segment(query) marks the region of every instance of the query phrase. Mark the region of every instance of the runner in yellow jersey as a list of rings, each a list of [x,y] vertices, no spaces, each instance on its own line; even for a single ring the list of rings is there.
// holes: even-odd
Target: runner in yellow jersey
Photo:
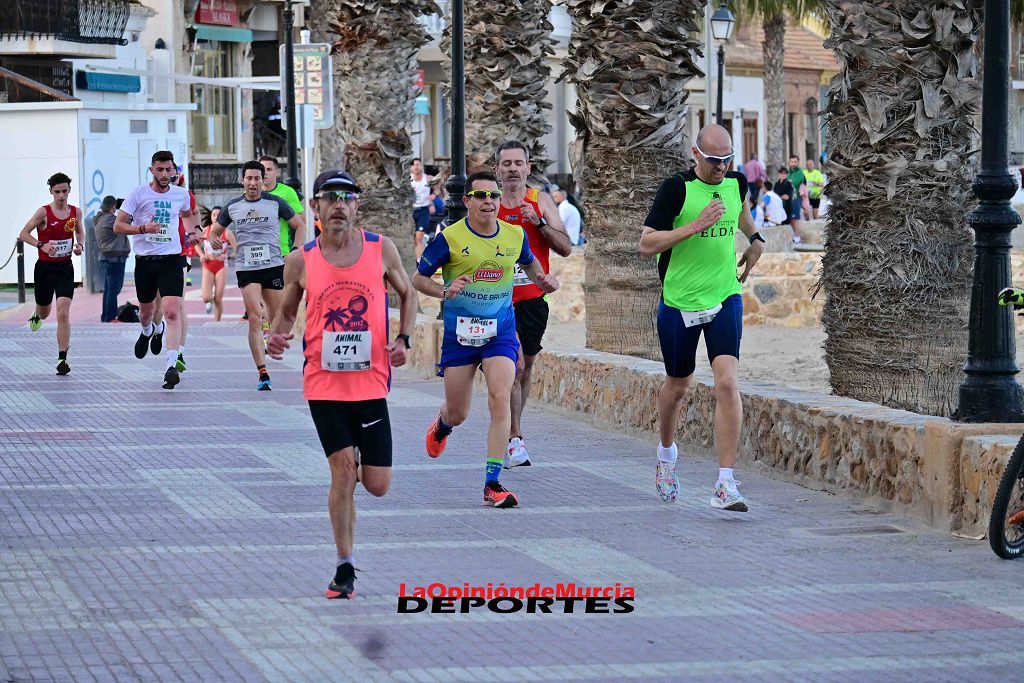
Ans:
[[[491,419],[488,435],[484,502],[497,507],[512,507],[518,504],[518,498],[499,484],[511,422],[510,394],[517,367],[521,361],[512,305],[512,291],[515,266],[520,265],[530,280],[547,294],[559,288],[558,280],[545,272],[533,255],[522,228],[498,220],[499,191],[496,176],[489,172],[477,172],[468,177],[464,201],[468,210],[467,218],[446,228],[425,250],[413,280],[415,288],[428,295],[444,299],[444,333],[439,369],[445,383],[445,400],[437,420],[429,426],[426,438],[426,450],[431,457],[438,457],[445,448],[447,435],[466,419],[471,405],[473,379],[478,367],[482,367],[486,378]],[[445,286],[435,283],[431,278],[441,267]]]

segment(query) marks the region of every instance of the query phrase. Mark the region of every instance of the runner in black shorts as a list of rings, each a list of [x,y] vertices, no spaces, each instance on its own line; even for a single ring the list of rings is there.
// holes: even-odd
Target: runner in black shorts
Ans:
[[[355,483],[374,496],[384,496],[392,483],[392,440],[386,400],[390,389],[392,367],[404,365],[416,317],[417,299],[393,241],[388,238],[356,228],[359,189],[352,177],[343,171],[333,170],[320,174],[315,181],[313,205],[323,225],[321,236],[291,253],[286,260],[286,285],[280,310],[274,321],[267,349],[272,358],[280,360],[288,345],[304,293],[306,325],[303,340],[303,390],[330,469],[331,479],[328,507],[337,552],[336,571],[324,595],[328,598],[354,598]],[[401,300],[399,334],[390,342],[387,303],[389,285]]]
[[[527,356],[536,356],[542,349],[542,340],[548,323],[549,313],[549,306],[545,297],[519,301],[514,303],[516,322],[516,331],[523,349],[523,353]]]
[[[114,226],[114,233],[133,235],[133,249],[136,258],[135,279],[140,306],[139,314],[142,331],[135,345],[135,356],[141,360],[151,350],[158,355],[161,349],[156,343],[159,334],[166,333],[164,389],[173,389],[181,380],[176,366],[181,340],[180,316],[184,283],[181,265],[182,237],[187,241],[198,240],[202,235],[191,207],[191,201],[187,190],[170,183],[178,171],[170,151],[157,151],[152,157],[150,170],[153,180],[132,190],[122,204]],[[158,329],[154,324],[156,296],[160,293],[163,318]],[[179,232],[179,218],[183,221],[184,230]]]
[[[263,186],[266,170],[261,162],[249,161],[242,166],[242,178],[245,194],[226,203],[210,230],[210,242],[215,249],[221,247],[220,237],[229,226],[234,226],[232,231],[236,240],[236,275],[247,313],[249,346],[259,377],[256,390],[269,392],[272,388],[270,376],[265,365],[265,344],[262,324],[261,305],[265,303],[268,320],[273,320],[277,314],[284,285],[284,255],[281,250],[280,221],[284,220],[295,233],[295,244],[303,244],[305,225],[301,215],[297,214],[285,200],[264,190]]]
[[[532,171],[526,146],[521,142],[510,140],[499,146],[495,153],[496,171],[502,191],[498,219],[521,226],[526,234],[531,250],[540,262],[544,272],[550,273],[549,256],[552,250],[563,257],[568,257],[572,250],[572,243],[562,222],[555,202],[548,193],[527,186],[526,181]],[[517,268],[514,278],[513,301],[516,320],[516,329],[523,352],[522,366],[516,377],[511,394],[511,429],[504,467],[529,466],[531,462],[526,448],[521,425],[521,417],[529,394],[533,364],[542,347],[542,339],[548,322],[548,304],[543,291],[530,281],[521,268]]]
[[[184,278],[182,264],[182,257],[178,255],[136,255],[135,284],[138,297],[143,302],[153,302],[158,294],[162,297],[182,297],[184,289]]]
[[[261,289],[280,290],[284,290],[284,266],[282,265],[263,269],[247,271],[236,271],[238,287],[243,290],[249,285],[254,284],[260,285]]]
[[[36,309],[28,321],[31,331],[38,331],[49,314],[54,297],[57,296],[57,327],[58,357],[56,371],[58,375],[67,375],[71,369],[66,359],[70,342],[70,308],[74,293],[74,269],[71,258],[82,253],[84,234],[81,223],[81,210],[68,203],[71,179],[63,173],[56,173],[46,181],[54,201],[37,209],[23,228],[19,236],[20,241],[38,248],[38,257],[34,270],[34,290]],[[31,236],[32,230],[36,230],[36,237]]]
[[[358,450],[360,464],[388,468],[392,467],[392,438],[386,398],[361,401],[339,401],[309,400],[309,405],[312,418],[326,456],[341,450],[354,447]]]

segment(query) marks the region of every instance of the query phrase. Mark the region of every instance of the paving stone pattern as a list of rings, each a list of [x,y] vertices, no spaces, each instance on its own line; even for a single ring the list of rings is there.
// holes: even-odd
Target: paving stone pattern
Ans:
[[[393,490],[380,500],[358,491],[357,600],[328,602],[321,595],[333,572],[334,550],[325,509],[328,470],[301,394],[298,352],[271,366],[274,391],[258,393],[241,323],[197,323],[189,333],[188,370],[174,392],[161,390],[162,361],[132,357],[136,325],[79,325],[74,329],[68,378],[53,376],[54,327],[33,334],[22,324],[0,327],[0,681],[293,681],[741,680],[746,681],[1019,681],[1024,660],[1024,565],[997,561],[984,543],[947,536],[857,503],[740,470],[753,512],[740,516],[708,507],[716,465],[706,454],[683,455],[681,500],[664,505],[653,492],[653,443],[556,414],[529,409],[525,422],[536,466],[505,473],[502,480],[522,497],[523,507],[502,512],[482,506],[486,397],[477,395],[471,420],[454,433],[445,456],[434,462],[423,453],[423,431],[440,404],[441,384],[399,370],[391,400],[396,462]],[[637,596],[632,614],[398,614],[398,586],[436,583],[635,585]]]

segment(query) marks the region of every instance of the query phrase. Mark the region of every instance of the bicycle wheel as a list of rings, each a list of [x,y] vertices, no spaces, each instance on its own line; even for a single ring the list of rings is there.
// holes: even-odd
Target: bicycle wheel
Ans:
[[[1024,438],[1022,438],[1009,460],[1005,471],[998,487],[994,501],[989,524],[989,534],[990,546],[997,555],[1004,559],[1014,559],[1024,556]]]

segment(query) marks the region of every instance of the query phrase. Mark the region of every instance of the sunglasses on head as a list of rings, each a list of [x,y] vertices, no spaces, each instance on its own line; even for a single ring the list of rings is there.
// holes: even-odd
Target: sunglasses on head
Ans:
[[[324,199],[332,203],[343,202],[358,200],[360,195],[358,193],[343,191],[324,191],[315,196],[317,199]]]
[[[714,166],[722,165],[727,166],[733,161],[735,154],[733,153],[726,156],[719,156],[709,155],[704,152],[700,148],[695,146],[697,150],[702,156],[706,162]]]
[[[472,198],[483,199],[489,199],[494,200],[498,199],[502,196],[502,192],[497,190],[493,191],[474,190],[467,192],[465,196]]]

